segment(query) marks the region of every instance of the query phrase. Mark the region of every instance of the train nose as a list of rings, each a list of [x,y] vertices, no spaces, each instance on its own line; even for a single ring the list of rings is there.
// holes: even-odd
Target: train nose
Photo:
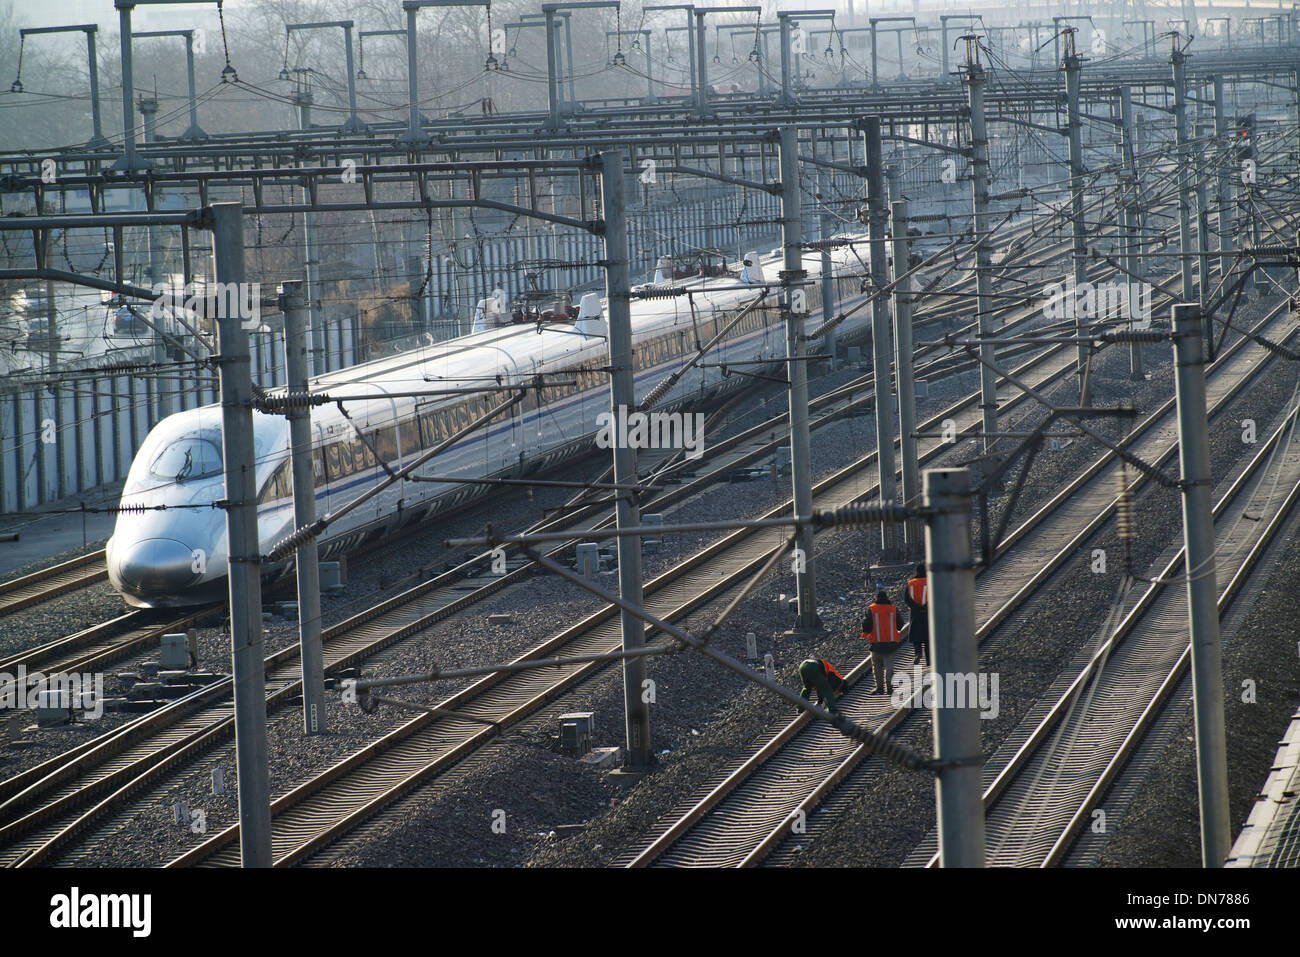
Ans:
[[[175,594],[194,584],[201,576],[195,569],[195,558],[190,548],[172,539],[155,538],[141,541],[130,546],[121,557],[118,566],[118,577],[124,587],[140,595]]]

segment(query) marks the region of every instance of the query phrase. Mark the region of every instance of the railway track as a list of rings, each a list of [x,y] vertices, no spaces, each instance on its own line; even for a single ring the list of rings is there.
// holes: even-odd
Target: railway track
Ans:
[[[27,813],[0,829],[0,842],[43,821],[47,823],[69,808],[108,791],[113,797],[108,803],[121,800],[162,771],[175,765],[179,750],[193,755],[230,732],[229,712],[212,703],[223,688],[216,686],[194,696],[202,701],[185,699],[141,722],[136,731],[119,734],[71,756],[73,768],[45,766],[0,792],[12,796],[0,813],[7,818],[16,810]],[[424,614],[429,604],[439,605],[436,599],[414,609],[408,607],[402,615],[407,623],[394,631],[378,620],[401,604],[410,604],[411,595],[399,596],[326,632],[327,641],[348,631],[361,646],[355,651],[336,645],[336,652],[326,655],[332,670],[342,668],[465,607],[463,591],[455,600]],[[65,783],[95,765],[83,787],[73,787],[47,804],[41,805],[37,795],[48,792],[51,783]],[[212,724],[200,732],[188,723],[188,712],[206,703],[214,707]],[[269,706],[292,699],[296,682],[281,684],[269,683]],[[861,383],[836,391],[829,401],[841,400],[850,408],[872,399],[870,395],[848,398]],[[155,758],[163,759],[158,764],[147,754],[132,753],[151,734],[159,735]],[[287,649],[281,658],[270,656],[268,666],[288,668],[297,649]],[[767,454],[782,441],[776,438],[745,454],[749,460]],[[508,583],[509,576],[476,590],[473,600],[478,600]],[[127,782],[126,790],[112,790],[127,778],[126,768],[138,769],[153,767]],[[1006,328],[1028,321],[1035,310],[1019,307],[1023,315]],[[169,732],[171,722],[182,719],[183,725],[177,732]],[[676,492],[679,497],[692,491],[692,482]],[[435,580],[428,585],[444,587],[451,583]],[[755,428],[771,430],[771,421]],[[75,827],[85,827],[88,822],[81,819]],[[70,836],[61,832],[60,844]],[[819,422],[834,417],[828,412]],[[734,460],[725,467],[737,467]],[[818,404],[827,404],[826,396]]]
[[[99,550],[23,576],[0,583],[0,617],[47,601],[75,590],[94,584],[107,578],[104,549]]]
[[[1187,637],[1185,549],[1173,546],[1151,571],[1152,582],[1125,595],[1122,617],[1110,634],[1101,633],[987,764],[985,771],[986,854],[989,865],[1051,867],[1064,863],[1076,838],[1094,821],[1092,815],[1164,710],[1190,669],[1190,645]],[[1243,589],[1259,561],[1300,500],[1300,443],[1295,442],[1297,411],[1294,407],[1214,506],[1219,615],[1223,615]],[[927,864],[938,865],[938,853],[931,853]],[[922,846],[927,851],[934,840],[933,834]]]
[[[231,713],[225,701],[231,687],[227,678],[0,783],[0,861],[10,860],[2,849],[14,835],[109,793],[119,800],[127,796],[120,788],[126,782],[134,789],[145,784],[127,772],[133,768],[142,774],[156,774],[173,766],[176,746],[193,755],[231,733]],[[477,557],[325,630],[327,661],[332,671],[348,668],[396,642],[457,613],[529,575],[529,569],[519,562],[504,576],[491,579],[466,593],[466,575],[478,569]],[[671,504],[703,490],[727,472],[771,455],[785,441],[779,430],[784,413],[711,447],[708,453],[714,467],[653,500],[656,506]],[[814,428],[873,402],[870,374],[814,400]],[[298,648],[292,646],[268,656],[268,709],[291,700],[298,692],[295,672]],[[47,671],[63,670],[74,660],[66,655],[78,642],[66,638],[26,653],[28,660],[41,659]],[[598,503],[539,527],[594,528],[608,513],[608,503]],[[183,627],[187,622],[177,619],[153,631],[157,634]],[[153,640],[144,633],[133,645],[137,651]],[[209,725],[196,726],[194,716],[208,714]],[[90,667],[91,656],[77,654],[81,668]],[[561,556],[565,545],[551,552]]]
[[[803,822],[868,753],[830,728],[801,714],[776,731],[761,748],[667,821],[646,847],[617,861],[630,866],[755,866],[790,837],[793,822]],[[1116,456],[1109,451],[1012,531],[996,562],[978,572],[976,596],[977,640],[983,645],[1026,600],[1044,586],[1112,516],[1117,502],[1115,491]],[[1257,372],[1269,364],[1271,354],[1243,338],[1225,351],[1211,369],[1207,385],[1211,416],[1224,413]],[[1148,462],[1162,466],[1177,456],[1175,401],[1170,398],[1133,429],[1133,451]],[[870,669],[866,659],[846,675],[854,686],[840,706],[855,719],[887,731],[898,728],[914,711],[912,703],[899,708],[866,694],[855,682]],[[1277,307],[1254,328],[1264,335],[1284,323],[1284,306]],[[898,671],[906,670],[912,662],[910,648],[900,652]]]
[[[401,795],[450,766],[551,698],[601,669],[598,663],[487,677],[435,704],[442,714],[422,714],[273,802],[273,854],[278,866],[296,863]],[[674,621],[710,603],[753,574],[782,538],[778,532],[743,529],[723,537],[645,585],[645,605],[652,614]],[[607,607],[522,655],[518,660],[615,650],[620,644],[618,615]],[[827,508],[873,495],[877,486],[867,475],[873,452],[815,485],[814,502],[816,508]],[[238,827],[234,825],[172,863],[180,867],[201,863],[230,864],[238,863]],[[1022,372],[1045,386],[1073,373],[1073,354],[1053,349]],[[925,428],[952,417],[962,433],[979,428],[978,399],[971,395],[936,415]],[[921,454],[924,462],[950,451],[950,446],[935,440],[923,440]],[[1004,383],[1000,396],[1006,409],[1021,402]],[[766,515],[786,514],[791,504],[787,501]]]
[[[430,595],[436,588],[453,588],[453,582],[436,579],[414,590],[424,600],[416,606],[409,595],[399,596],[327,631],[326,664],[331,672],[354,665],[370,655],[457,612],[506,585],[514,575],[526,573],[522,567],[466,596],[463,591],[443,596]],[[99,804],[88,817],[97,817],[108,805],[121,802],[162,772],[175,766],[180,758],[171,748],[171,738],[163,742],[167,760],[154,772],[147,770],[113,792],[123,776],[113,772],[107,785],[96,771],[90,782],[95,795],[109,790],[111,795]],[[268,659],[268,708],[293,699],[297,693],[297,681],[292,664],[297,650],[289,647],[278,660]],[[24,839],[16,857],[26,863],[37,863],[92,823],[84,815],[58,832],[48,844]],[[228,708],[214,715],[214,724],[201,733],[191,733],[180,747],[187,753],[197,754],[230,734],[232,722]],[[34,824],[57,817],[57,808],[41,807],[0,830],[0,847],[18,830],[26,830]],[[1056,357],[1051,373],[1041,381],[1045,384],[1070,374],[1070,363],[1054,348],[1043,354]],[[977,397],[970,396],[923,427],[933,427],[960,408],[970,415]],[[769,454],[783,439],[770,437],[761,447],[745,453],[749,460]],[[56,803],[65,808],[87,801],[84,794],[64,794]],[[514,713],[511,720],[522,716],[560,687],[530,699],[527,707]],[[692,487],[707,480],[707,475],[668,494],[682,498],[696,490]],[[1024,397],[1003,388],[1006,409],[1017,405]],[[1018,307],[1022,314],[1009,328],[1031,319],[1035,310]],[[870,394],[845,400],[848,407],[872,400]],[[925,460],[944,451],[937,446],[927,451]],[[469,750],[455,749],[452,761]],[[960,429],[969,430],[966,421],[959,415]],[[717,469],[737,467],[735,459]],[[350,646],[338,640],[347,632]],[[0,815],[8,816],[6,808],[0,804]],[[770,422],[756,428],[770,431]],[[874,461],[874,453],[859,466]],[[840,393],[851,393],[852,387],[845,387]],[[716,583],[718,579],[710,574],[709,583]],[[377,621],[382,615],[390,620]]]

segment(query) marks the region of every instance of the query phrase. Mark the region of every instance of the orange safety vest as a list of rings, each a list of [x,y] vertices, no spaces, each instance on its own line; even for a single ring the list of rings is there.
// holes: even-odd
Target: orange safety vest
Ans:
[[[821,661],[824,667],[825,672],[828,677],[833,674],[842,682],[845,680],[841,674],[829,662],[823,659]]]
[[[915,604],[923,606],[928,603],[928,578],[915,578],[908,581],[907,586],[909,596]]]
[[[869,612],[873,627],[870,632],[864,632],[862,637],[872,643],[896,643],[902,638],[895,625],[895,606],[891,604],[878,604],[874,603],[869,606]]]

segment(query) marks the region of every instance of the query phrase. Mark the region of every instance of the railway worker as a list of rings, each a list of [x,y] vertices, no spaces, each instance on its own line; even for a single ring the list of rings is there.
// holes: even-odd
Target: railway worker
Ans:
[[[885,591],[881,590],[876,593],[876,599],[869,607],[869,613],[863,624],[862,638],[869,643],[876,684],[873,694],[889,694],[893,674],[892,663],[901,641],[901,635],[897,627],[896,608],[890,601]]]
[[[808,699],[813,690],[817,691],[818,702],[833,714],[840,714],[834,701],[835,697],[844,694],[847,689],[847,683],[830,662],[823,659],[806,659],[799,665],[798,674],[802,684],[801,697]]]
[[[928,665],[929,636],[928,623],[928,581],[925,565],[922,561],[916,565],[914,576],[907,583],[904,590],[904,598],[910,625],[908,637],[915,651],[915,661]]]

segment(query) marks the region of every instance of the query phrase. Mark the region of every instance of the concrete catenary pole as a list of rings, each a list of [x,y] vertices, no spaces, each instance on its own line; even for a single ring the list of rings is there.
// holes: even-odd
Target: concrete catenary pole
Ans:
[[[151,225],[146,228],[149,280],[151,289],[158,289],[163,281],[163,267],[162,228],[156,225]],[[141,96],[138,101],[138,108],[142,118],[145,144],[153,144],[156,140],[156,118],[158,103],[155,98]],[[171,414],[172,410],[170,390],[160,387],[157,392],[157,415],[160,420]],[[163,336],[154,333],[153,352],[155,362],[162,363],[167,359],[167,348]]]
[[[882,502],[893,503],[897,500],[896,462],[894,451],[895,404],[892,377],[893,366],[891,321],[889,311],[889,297],[877,294],[872,303],[872,339],[876,405],[875,417],[880,493]],[[888,284],[886,228],[888,216],[885,200],[880,118],[868,117],[863,121],[867,174],[868,235],[869,242],[871,283],[874,291],[883,290]],[[882,523],[882,563],[894,562],[900,559],[897,525]]]
[[[1121,139],[1124,165],[1127,172],[1121,193],[1124,268],[1129,272],[1125,279],[1132,290],[1133,283],[1140,281],[1134,277],[1140,275],[1138,210],[1140,190],[1136,158],[1136,137],[1131,88],[1125,85],[1119,90],[1121,121]],[[1144,378],[1141,344],[1133,341],[1130,345],[1130,377],[1135,380]],[[1129,297],[1130,307],[1134,298]]]
[[[304,729],[308,735],[326,731],[324,699],[321,603],[317,540],[312,538],[300,547],[295,554],[302,676]],[[316,521],[315,482],[312,448],[312,428],[310,410],[292,409],[287,416],[290,430],[295,528],[308,527]],[[304,394],[309,391],[306,301],[302,281],[295,280],[282,283],[281,300],[284,324],[287,390]]]
[[[558,75],[559,68],[555,24],[555,10],[545,10],[544,14],[545,18],[545,35],[547,51],[547,61],[548,125],[549,129],[558,129],[560,125],[559,117],[560,111],[561,81]]]
[[[305,285],[304,293],[308,315],[308,333],[310,337],[309,374],[318,375],[327,370],[328,364],[325,332],[319,306],[319,265],[315,232],[316,223],[315,214],[309,210],[303,210],[303,246]],[[311,128],[311,109],[313,98],[310,90],[300,86],[293,94],[293,101],[298,108],[300,129],[305,131]],[[302,193],[304,205],[311,205],[313,201],[309,187],[304,183]]]
[[[1192,157],[1190,151],[1186,96],[1185,56],[1178,46],[1180,37],[1176,32],[1173,36],[1173,50],[1171,58],[1174,90],[1174,109],[1177,167],[1177,178],[1180,256],[1182,289],[1181,293],[1184,301],[1192,301],[1195,291],[1193,273],[1193,247],[1191,225],[1191,175]]]
[[[1211,258],[1208,254],[1211,246],[1209,234],[1210,215],[1208,185],[1209,175],[1198,156],[1196,176],[1197,227],[1196,232],[1198,249],[1203,254],[1197,257],[1198,273],[1198,296],[1203,316],[1208,314],[1209,298],[1212,290],[1211,277]],[[1206,135],[1210,130],[1202,126],[1199,117],[1194,134],[1198,139]]]
[[[802,217],[798,170],[798,128],[791,125],[780,128],[781,217],[783,233],[782,307],[786,332],[792,482],[794,515],[809,516],[813,507],[808,416],[805,310],[797,312],[794,307],[805,295],[800,283],[805,275],[802,264]],[[796,630],[816,631],[820,626],[816,603],[816,587],[812,528],[806,527],[800,530],[794,567],[798,608]]]
[[[907,235],[908,205],[906,199],[897,199],[891,205],[891,216],[895,311],[895,343],[899,404],[899,430],[902,465],[902,495],[904,504],[913,507],[919,504],[921,492],[916,427],[915,382],[913,363],[913,343],[911,277],[903,278],[908,271],[910,259],[910,242]],[[904,525],[905,559],[917,558],[924,547],[919,523],[910,518]]]
[[[1087,238],[1084,211],[1084,167],[1081,137],[1082,123],[1080,107],[1081,59],[1075,48],[1076,31],[1070,30],[1065,34],[1065,52],[1063,63],[1066,80],[1069,172],[1071,199],[1071,222],[1073,246],[1072,263],[1075,290],[1083,289],[1088,281],[1087,260]],[[1082,303],[1075,299],[1076,332],[1081,341],[1077,344],[1077,371],[1080,387],[1080,406],[1087,406],[1090,402],[1089,371],[1090,345],[1082,339],[1088,334],[1088,317],[1083,315]]]
[[[972,473],[969,469],[934,469],[924,472],[924,505],[933,511],[925,531],[927,570],[929,581],[929,619],[933,671],[941,682],[949,675],[977,675],[979,666],[974,624],[974,569],[970,553],[970,537]],[[982,788],[982,765],[979,706],[976,700],[966,700],[960,708],[936,694],[933,715],[935,754],[941,766],[936,782],[940,861],[942,867],[984,867],[985,827]]]
[[[1217,147],[1216,164],[1218,168],[1217,197],[1217,226],[1219,239],[1220,281],[1225,281],[1232,271],[1235,188],[1229,143],[1229,126],[1222,76],[1214,76],[1214,116]]]
[[[1231,846],[1227,782],[1225,717],[1215,558],[1215,536],[1211,502],[1212,482],[1204,369],[1205,356],[1199,306],[1192,304],[1177,304],[1173,306],[1174,347],[1185,548],[1197,764],[1203,866],[1222,867]]]
[[[601,211],[605,223],[604,242],[611,379],[611,412],[614,424],[636,409],[631,329],[629,272],[623,172],[625,155],[619,150],[601,153]],[[647,768],[652,762],[649,703],[645,658],[629,657],[623,663],[628,767]],[[617,547],[620,598],[640,607],[642,602],[641,536],[619,536]],[[636,451],[617,438],[613,443],[614,483],[623,486],[635,485],[637,476]],[[619,529],[639,525],[639,505],[635,493],[623,489],[617,493],[616,525]],[[644,624],[627,610],[620,612],[623,648],[629,651],[644,646]],[[611,427],[611,434],[617,436],[617,430]]]
[[[237,766],[242,865],[246,867],[268,867],[272,865],[265,704],[265,673],[260,581],[260,545],[258,536],[256,466],[251,405],[252,396],[248,334],[242,327],[241,309],[230,310],[233,297],[246,304],[242,207],[239,203],[216,203],[210,207],[213,232],[214,267],[217,283],[234,284],[239,296],[220,295],[217,312],[224,471],[227,500],[226,516]]]
[[[822,316],[823,322],[831,320],[835,312],[835,283],[833,262],[830,247],[824,245],[821,251],[821,278]],[[822,211],[819,224],[819,235],[821,240],[825,241],[830,239],[835,229],[835,220],[823,199]],[[830,366],[832,370],[836,368],[837,336],[834,328],[826,333],[823,342],[823,348],[830,357]],[[818,192],[825,197],[829,192],[822,188],[823,176],[818,173]]]
[[[991,340],[994,333],[992,308],[991,261],[987,239],[990,228],[988,212],[988,184],[989,174],[988,145],[985,121],[984,98],[986,75],[978,56],[978,47],[972,36],[967,41],[967,61],[964,79],[968,88],[968,101],[970,109],[972,194],[975,241],[979,244],[976,253],[976,273],[977,305],[981,363],[980,380],[982,424],[982,447],[985,454],[996,444],[997,420],[996,376],[991,367],[995,360],[995,348]]]
[[[695,103],[696,115],[702,119],[708,114],[709,94],[705,20],[706,10],[697,9],[693,11],[696,19],[694,33],[695,45],[693,53],[695,57],[697,82],[697,98]]]

